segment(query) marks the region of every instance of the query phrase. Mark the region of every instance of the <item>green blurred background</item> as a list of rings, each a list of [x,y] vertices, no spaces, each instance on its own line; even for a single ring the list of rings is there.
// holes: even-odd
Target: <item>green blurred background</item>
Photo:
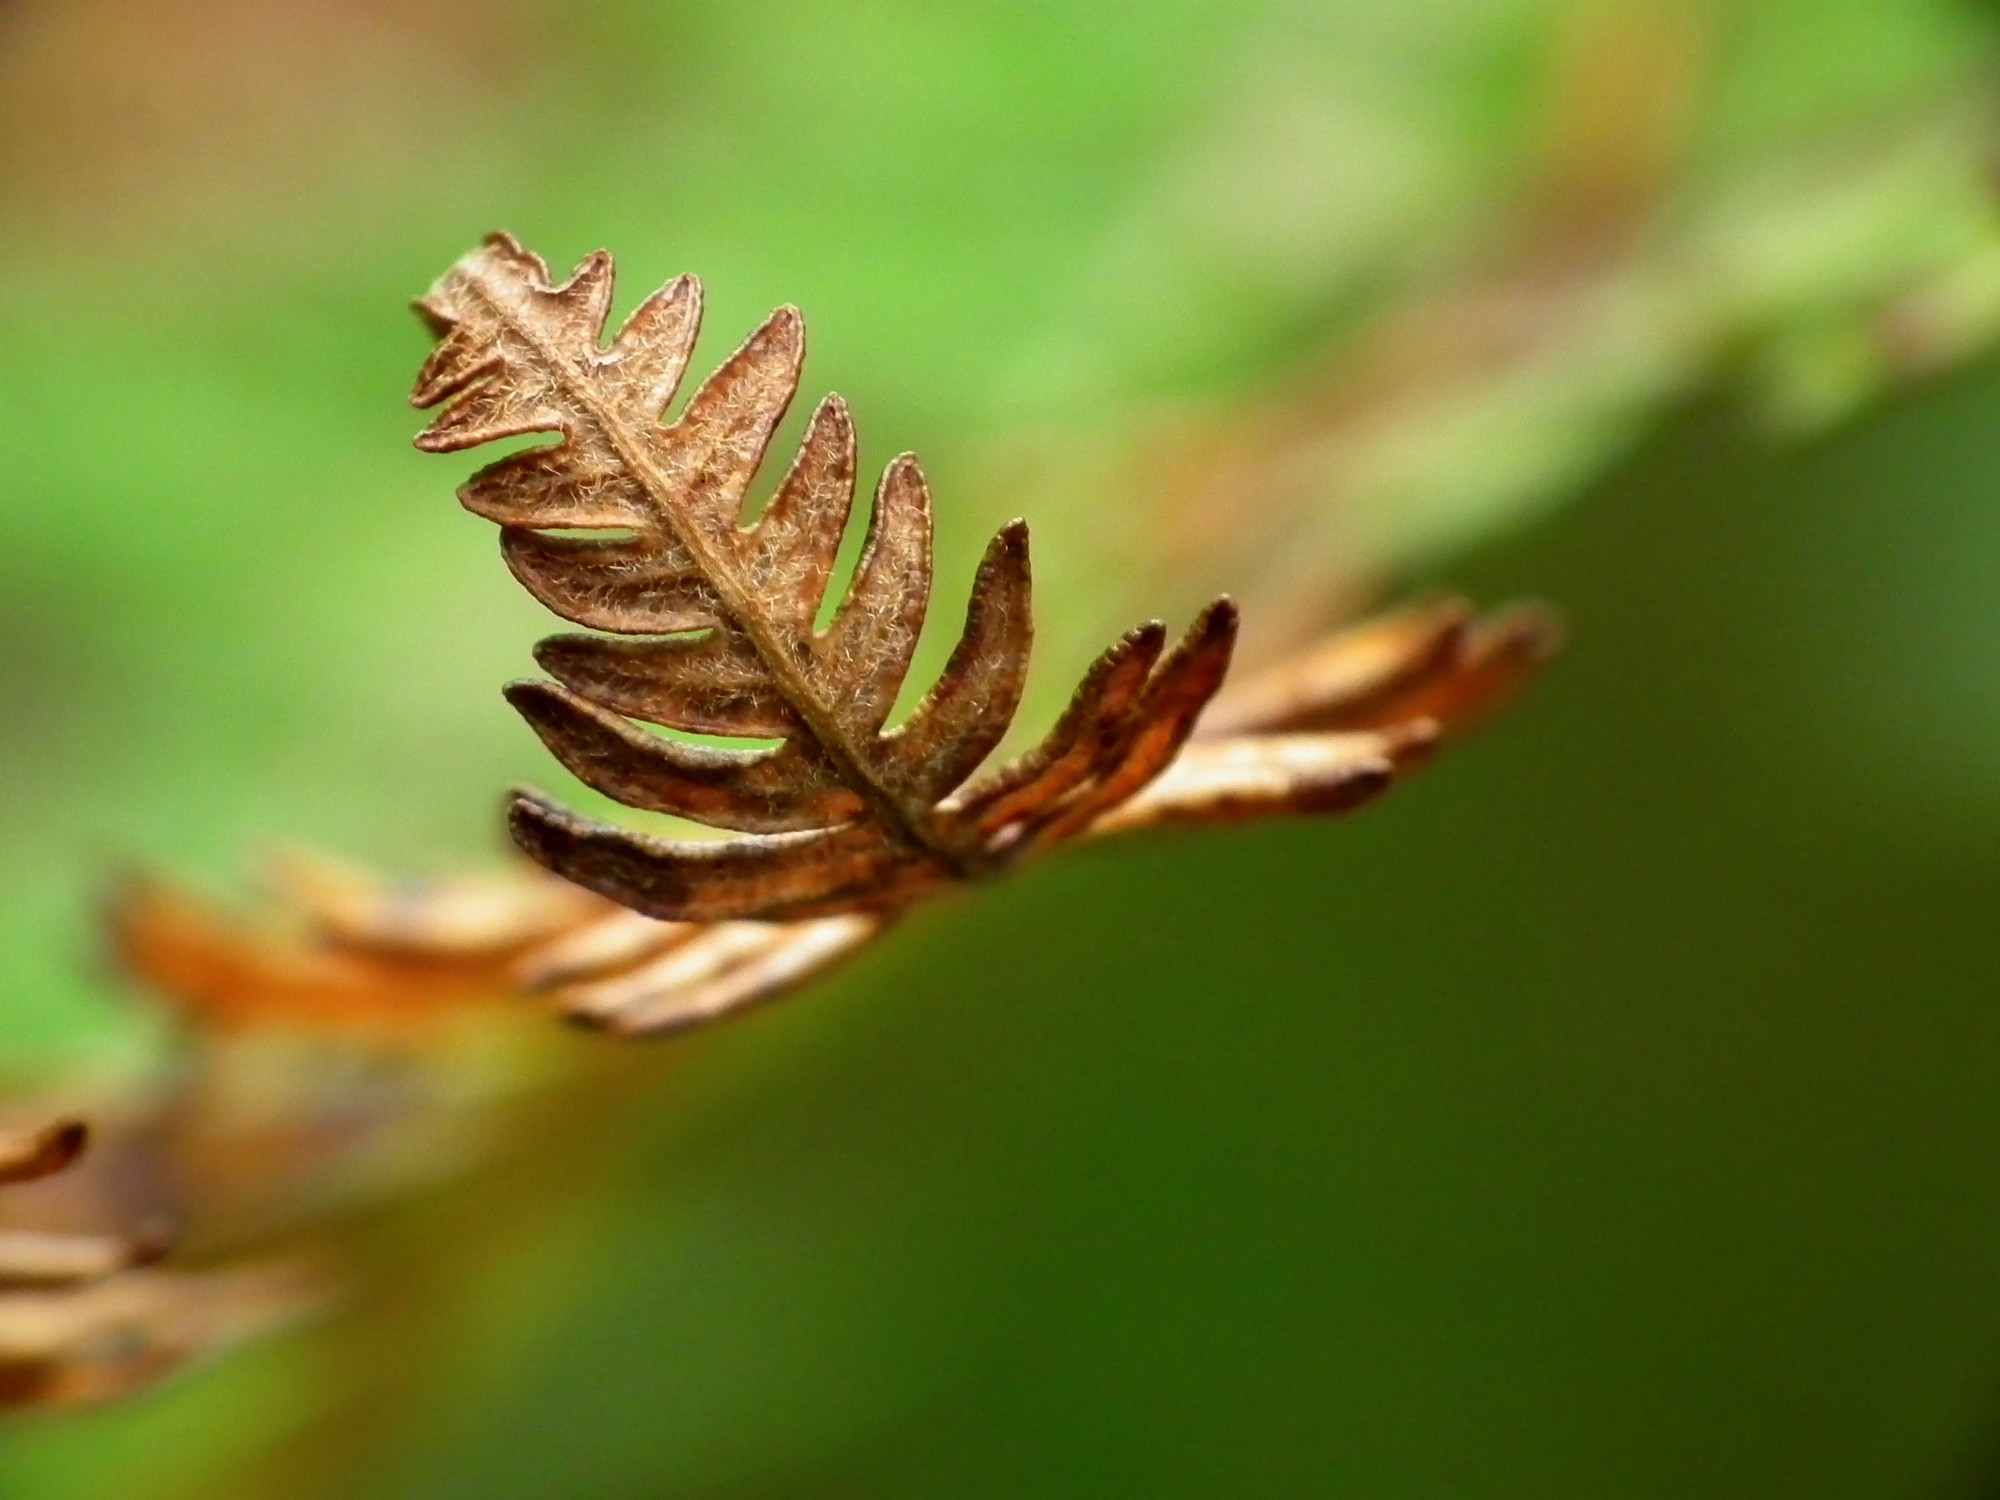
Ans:
[[[661,1075],[577,1191],[406,1205],[366,1274],[429,1311],[375,1317],[356,1378],[403,1382],[397,1417],[285,1480],[269,1467],[321,1419],[324,1325],[264,1343],[121,1409],[17,1422],[0,1433],[0,1493],[11,1496],[683,1497],[2000,1495],[2000,401],[1995,12],[1940,0],[1153,0],[1147,4],[466,0],[5,0],[0,5],[0,526],[0,970],[5,1071],[23,1086],[146,1076],[161,1030],[90,963],[89,895],[108,865],[138,857],[222,882],[274,837],[423,871],[496,859],[499,789],[522,779],[576,794],[497,696],[548,626],[449,492],[471,465],[414,455],[403,397],[426,342],[404,305],[486,229],[505,226],[561,264],[602,243],[621,255],[621,304],[684,268],[705,276],[716,357],[777,302],[801,303],[815,335],[807,387],[850,397],[869,463],[917,448],[939,494],[943,619],[992,525],[1019,512],[1037,527],[1042,708],[1110,630],[1226,586],[1286,624],[1420,586],[1557,602],[1574,643],[1527,702],[1360,818],[1093,848],[924,911],[833,983],[661,1053]]]

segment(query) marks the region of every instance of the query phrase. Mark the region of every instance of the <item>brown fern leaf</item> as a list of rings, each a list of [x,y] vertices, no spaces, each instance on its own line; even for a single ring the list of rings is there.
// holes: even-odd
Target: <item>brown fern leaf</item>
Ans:
[[[572,1020],[626,1035],[658,1035],[702,1025],[795,989],[861,948],[887,928],[887,917],[863,913],[793,922],[666,922],[602,900],[531,874],[421,882],[391,880],[294,852],[276,870],[278,894],[308,933],[307,949],[374,961],[419,962],[490,985],[498,968],[513,990],[542,993]],[[1493,711],[1524,684],[1557,643],[1553,622],[1539,608],[1519,608],[1482,620],[1463,601],[1447,600],[1398,612],[1348,629],[1218,697],[1170,767],[1136,796],[1090,819],[1091,838],[1155,827],[1359,807],[1426,760],[1435,746]]]
[[[1171,763],[1222,680],[1237,631],[1234,605],[1219,599],[1170,652],[1158,624],[1135,630],[1099,659],[1048,740],[1017,763],[970,780],[1009,729],[1025,683],[1032,634],[1026,526],[1016,521],[997,534],[979,568],[964,629],[943,675],[902,725],[886,727],[923,624],[931,587],[931,508],[926,482],[913,456],[894,459],[877,489],[855,578],[824,631],[814,629],[855,495],[855,436],[844,405],[831,396],[816,410],[798,455],[763,515],[745,525],[747,493],[800,380],[804,330],[796,309],[780,308],[697,390],[671,425],[662,420],[689,361],[699,322],[700,284],[686,276],[647,299],[605,347],[613,262],[599,251],[558,287],[540,258],[500,234],[455,266],[417,306],[441,340],[418,377],[413,403],[444,408],[416,443],[442,453],[529,433],[557,433],[560,442],[508,457],[482,471],[461,492],[466,507],[502,525],[503,553],[517,580],[571,622],[626,637],[556,636],[536,653],[555,680],[513,683],[507,696],[569,771],[613,799],[747,835],[719,842],[665,841],[582,818],[533,793],[518,794],[509,817],[516,842],[547,868],[648,916],[673,921],[799,920],[892,912],[948,882],[992,872],[1032,849],[1076,835],[1137,793]],[[772,749],[720,749],[661,738],[631,720],[699,734],[780,740]]]
[[[1336,634],[1219,696],[1174,764],[1136,797],[1098,819],[1090,832],[1101,835],[1166,824],[1227,822],[1265,816],[1344,811],[1370,800],[1430,757],[1438,743],[1482,722],[1520,691],[1559,646],[1560,631],[1552,615],[1540,606],[1522,605],[1481,620],[1464,601],[1446,600],[1384,616]]]
[[[542,995],[569,1019],[624,1035],[661,1035],[705,1024],[793,991],[885,932],[891,914],[862,912],[793,921],[663,922],[534,869],[422,880],[391,879],[318,855],[288,849],[271,862],[265,883],[275,900],[261,913],[229,914],[153,880],[128,880],[110,908],[112,946],[127,970],[202,1026],[404,1027],[526,994]],[[1489,714],[1523,686],[1557,641],[1552,621],[1530,606],[1480,620],[1464,602],[1447,600],[1402,611],[1345,630],[1218,697],[1166,771],[1108,812],[1082,801],[1068,809],[1090,838],[1150,828],[1359,807],[1426,760],[1436,744]],[[1037,776],[1088,761],[1071,716],[1032,769]],[[1011,811],[1002,791],[987,812],[1003,820]]]
[[[115,964],[186,1022],[217,1033],[264,1029],[395,1036],[528,996],[545,997],[572,1020],[617,1031],[665,1032],[695,1026],[797,987],[865,944],[883,928],[882,920],[862,913],[793,922],[674,923],[643,916],[533,867],[490,874],[395,880],[322,855],[287,848],[264,871],[267,900],[238,909],[216,905],[158,877],[131,875],[118,882],[105,906],[105,935]]]
[[[800,380],[804,333],[796,310],[780,309],[665,422],[698,333],[700,285],[686,276],[646,300],[606,347],[612,261],[599,251],[558,287],[543,262],[503,234],[465,258],[417,306],[441,340],[419,376],[414,404],[444,407],[417,445],[440,453],[534,432],[559,439],[483,469],[460,493],[467,508],[500,524],[505,560],[530,593],[569,620],[612,634],[552,637],[536,653],[556,681],[513,683],[507,695],[569,771],[614,799],[744,834],[710,843],[655,839],[579,816],[530,791],[517,793],[509,814],[514,840],[539,863],[622,907],[513,957],[518,982],[551,991],[572,1017],[631,1033],[695,1025],[790,988],[873,939],[906,905],[952,880],[987,874],[1051,843],[1159,826],[1355,808],[1425,761],[1440,738],[1488,714],[1525,682],[1555,643],[1552,623],[1533,608],[1482,622],[1457,601],[1422,606],[1346,632],[1212,703],[1222,685],[1235,635],[1235,608],[1219,599],[1172,651],[1158,622],[1137,628],[1100,657],[1043,743],[1013,764],[972,779],[1007,731],[1022,695],[1031,637],[1026,531],[1017,521],[994,538],[976,579],[966,625],[944,674],[903,725],[886,727],[922,625],[931,585],[929,495],[913,458],[895,459],[878,489],[857,574],[826,629],[815,629],[855,495],[855,438],[843,404],[831,396],[815,412],[796,459],[760,518],[744,522],[749,489]],[[698,734],[779,740],[775,749],[718,749],[656,736],[632,720]],[[379,921],[359,949],[378,958],[396,945]]]
[[[1454,733],[1478,725],[1515,695],[1560,645],[1561,629],[1550,611],[1539,605],[1518,605],[1483,619],[1464,600],[1442,599],[1385,614],[1345,630],[1227,689],[1204,715],[1197,731],[1201,738],[1250,733],[1377,729],[1429,717]]]
[[[366,943],[349,943],[330,937],[301,942],[288,920],[256,923],[153,876],[131,876],[118,883],[105,906],[105,931],[114,961],[188,1020],[207,1028],[230,1032],[272,1026],[325,1031],[407,1029],[449,1019],[472,1006],[495,1004],[513,991],[507,963],[541,936],[556,933],[534,903],[549,898],[580,917],[587,894],[547,878],[527,883],[488,915],[511,926],[494,928],[489,946],[478,946],[479,932],[466,921],[493,888],[485,881],[455,887],[437,925],[417,928],[427,915],[410,909],[420,899],[427,907],[434,898],[385,894]],[[365,920],[342,905],[353,898],[349,888],[313,888],[311,915],[324,932],[338,932],[333,923]],[[288,860],[279,867],[282,877],[305,884],[305,860]],[[302,891],[286,888],[285,920],[306,909]],[[341,877],[327,865],[319,877],[328,884]]]
[[[289,850],[274,866],[272,882],[289,915],[303,920],[307,938],[290,949],[294,962],[342,961],[381,975],[416,969],[441,993],[546,994],[574,1021],[621,1031],[665,1032],[698,1025],[797,987],[871,940],[884,926],[878,917],[856,914],[789,922],[670,923],[645,916],[528,867],[528,872],[411,882],[386,880],[322,857]],[[391,988],[357,1011],[378,1015],[404,1002]],[[234,946],[255,950],[254,940],[239,932]]]

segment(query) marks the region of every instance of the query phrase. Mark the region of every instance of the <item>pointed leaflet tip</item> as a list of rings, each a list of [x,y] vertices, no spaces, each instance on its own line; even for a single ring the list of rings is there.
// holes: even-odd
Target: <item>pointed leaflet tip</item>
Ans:
[[[751,531],[751,564],[773,614],[783,614],[794,631],[808,628],[817,616],[852,510],[856,486],[857,442],[847,407],[838,395],[828,395],[814,411],[794,459],[771,502]]]
[[[1240,609],[1232,597],[1225,594],[1218,597],[1202,611],[1190,629],[1187,645],[1200,649],[1209,649],[1226,641],[1232,646],[1240,625]]]
[[[613,294],[615,275],[613,259],[607,251],[598,250],[583,259],[565,282],[547,294],[563,308],[591,344],[601,341]]]
[[[696,408],[701,402],[719,400],[749,373],[773,365],[781,374],[788,371],[791,384],[795,387],[804,356],[804,323],[798,308],[787,304],[774,310],[705,382],[692,401],[679,426],[697,427]]]
[[[554,286],[553,291],[559,295],[573,292],[580,288],[589,290],[601,283],[610,281],[615,271],[614,259],[608,250],[600,249],[591,252],[580,260],[563,283]]]
[[[881,729],[907,671],[926,617],[932,582],[932,506],[927,483],[915,455],[904,453],[890,463],[877,490],[859,560],[846,597],[817,647],[820,660],[838,664],[855,679],[842,707],[851,730],[859,736],[873,736]]]
[[[499,260],[518,272],[540,289],[548,289],[551,281],[550,267],[538,253],[526,249],[516,237],[502,229],[485,235],[479,248],[462,258],[459,266],[467,266],[483,258]]]
[[[81,1154],[88,1142],[89,1128],[82,1120],[65,1120],[44,1128],[30,1135],[0,1144],[0,1184],[19,1184],[50,1176],[67,1169]]]
[[[644,300],[615,335],[610,350],[598,357],[597,364],[627,393],[646,422],[658,422],[682,381],[701,325],[703,305],[701,282],[685,273]]]
[[[1055,726],[1034,749],[953,798],[987,838],[1010,846],[1038,823],[1053,816],[1077,790],[1112,769],[1130,733],[1133,714],[1166,641],[1165,625],[1157,619],[1133,629],[1099,656],[1078,686]]]
[[[960,639],[939,679],[906,723],[884,741],[911,794],[930,805],[958,787],[999,744],[1013,721],[1025,687],[1033,636],[1027,527],[1017,519],[994,536],[976,574]]]
[[[1093,780],[1059,808],[1049,809],[1026,830],[1037,844],[1053,844],[1083,834],[1098,818],[1137,794],[1171,765],[1186,743],[1200,714],[1219,688],[1227,671],[1238,628],[1238,610],[1232,598],[1221,596],[1200,613],[1185,636],[1154,669],[1130,715],[1129,726],[1119,742],[1107,745]]]
[[[669,477],[656,483],[654,502],[675,513],[677,523],[709,536],[712,546],[732,548],[742,519],[745,498],[774,433],[797,391],[803,360],[803,330],[795,309],[781,308],[753,333],[694,393],[677,422],[647,434],[655,449],[653,460]],[[652,429],[658,413],[648,410],[642,416],[647,429]],[[709,566],[718,570],[723,566],[718,556]]]

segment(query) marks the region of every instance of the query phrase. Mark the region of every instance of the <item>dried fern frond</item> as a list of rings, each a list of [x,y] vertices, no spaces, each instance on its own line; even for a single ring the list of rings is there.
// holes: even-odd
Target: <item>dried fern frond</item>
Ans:
[[[1559,644],[1560,632],[1550,612],[1538,606],[1520,606],[1481,620],[1464,601],[1446,600],[1378,618],[1345,631],[1231,688],[1214,702],[1175,763],[1138,797],[1100,818],[1091,832],[1103,834],[1171,822],[1214,822],[1277,814],[1346,810],[1384,790],[1402,773],[1424,763],[1440,741],[1482,722],[1519,691]]]
[[[795,922],[673,922],[647,917],[536,870],[425,880],[393,880],[317,855],[287,850],[268,869],[271,910],[242,916],[215,908],[155,881],[129,882],[112,909],[112,945],[129,971],[199,1024],[340,1026],[421,1019],[498,999],[540,994],[571,1020],[628,1035],[667,1033],[698,1026],[793,990],[857,951],[886,929],[888,917],[864,912]],[[1461,601],[1442,601],[1359,625],[1220,696],[1167,773],[1087,829],[1091,838],[1166,824],[1215,822],[1273,811],[1356,807],[1421,763],[1436,743],[1482,717],[1523,684],[1554,644],[1554,628],[1542,611],[1521,608],[1482,621]]]
[[[1560,645],[1560,628],[1550,611],[1539,605],[1518,605],[1482,619],[1466,600],[1440,599],[1378,616],[1340,631],[1246,679],[1231,683],[1202,717],[1196,733],[1201,739],[1234,734],[1372,730],[1429,718],[1453,734],[1478,725],[1505,704]]]
[[[127,878],[107,906],[106,936],[118,966],[189,1022],[208,1031],[268,1027],[337,1031],[411,1027],[527,995],[545,996],[573,1020],[631,1030],[670,1030],[696,1025],[799,986],[879,933],[882,921],[860,914],[795,922],[672,923],[646,917],[537,870],[419,880],[391,880],[322,856],[289,849],[269,865],[266,906],[241,912],[217,906],[157,878]]]
[[[218,1270],[170,1271],[153,1267],[169,1248],[168,1238],[153,1229],[131,1235],[0,1229],[0,1409],[71,1405],[106,1399],[145,1387],[237,1339],[261,1332],[301,1312],[320,1296],[313,1278],[296,1265],[275,1262]],[[85,1148],[88,1132],[80,1120],[0,1140],[0,1185],[21,1184],[70,1170]]]
[[[506,562],[536,598],[570,621],[631,639],[563,635],[543,643],[537,658],[556,680],[514,683],[508,696],[566,768],[615,800],[749,835],[721,842],[668,841],[621,831],[523,793],[510,812],[516,842],[545,866],[628,907],[668,921],[784,920],[897,910],[949,881],[984,874],[1076,831],[1136,792],[1172,759],[1225,672],[1237,625],[1233,604],[1217,600],[1171,651],[1158,624],[1134,631],[1100,658],[1049,740],[1011,767],[971,780],[1010,727],[1025,681],[1031,637],[1027,528],[1017,521],[996,535],[979,569],[964,630],[944,673],[903,725],[885,726],[910,664],[931,593],[931,510],[927,486],[914,457],[895,459],[877,490],[855,578],[824,632],[814,629],[855,495],[855,437],[843,402],[823,401],[775,498],[752,526],[743,524],[750,486],[799,383],[804,329],[796,309],[779,309],[692,397],[676,422],[661,422],[689,361],[699,320],[700,284],[686,276],[645,301],[606,349],[601,343],[611,290],[611,257],[599,252],[558,288],[541,260],[498,235],[454,268],[418,306],[441,340],[418,378],[414,403],[445,408],[417,440],[425,451],[449,452],[524,433],[557,432],[561,442],[504,459],[473,478],[461,495],[468,508],[501,524]],[[631,720],[700,734],[781,740],[776,749],[717,749],[662,739]],[[553,534],[576,529],[619,533],[607,540]]]
[[[699,330],[701,287],[685,276],[647,299],[606,346],[613,262],[598,251],[558,286],[541,259],[499,234],[453,268],[416,306],[439,339],[411,399],[442,410],[416,443],[446,453],[529,433],[560,439],[487,466],[460,491],[466,508],[501,525],[503,555],[516,578],[552,611],[603,634],[546,639],[536,657],[555,680],[511,683],[507,695],[567,770],[612,799],[738,833],[725,841],[663,840],[582,817],[533,792],[517,792],[508,817],[515,842],[542,866],[632,911],[528,959],[526,974],[562,990],[569,1013],[629,1031],[671,1030],[779,991],[865,943],[914,900],[1068,839],[1167,824],[1346,809],[1373,797],[1428,754],[1444,723],[1468,718],[1516,686],[1546,651],[1551,635],[1538,615],[1481,627],[1461,604],[1432,606],[1346,637],[1227,698],[1197,736],[1197,724],[1222,685],[1237,630],[1234,605],[1218,599],[1171,650],[1157,621],[1133,630],[1099,658],[1042,744],[1007,766],[976,774],[1009,729],[1023,692],[1032,633],[1026,527],[1017,521],[995,536],[977,573],[965,626],[942,676],[902,725],[886,726],[921,630],[932,584],[929,491],[912,456],[892,461],[877,491],[856,575],[824,631],[816,628],[855,496],[855,437],[843,402],[823,401],[770,505],[746,523],[750,488],[801,379],[804,329],[796,309],[778,310],[665,422]],[[695,734],[780,741],[775,748],[718,748],[666,738],[632,721]]]
[[[530,902],[548,892],[573,898],[585,894],[551,879],[533,882],[505,914],[523,930],[508,936],[498,953],[476,946],[455,926],[429,935],[439,950],[428,954],[398,940],[399,918],[384,920],[365,944],[301,943],[280,911],[276,922],[249,922],[157,877],[133,876],[118,883],[107,904],[105,926],[115,962],[201,1027],[226,1031],[272,1025],[323,1029],[409,1027],[456,1013],[469,1005],[494,1002],[509,991],[505,960],[535,940]],[[454,891],[455,904],[478,897]]]
[[[532,868],[524,874],[388,883],[362,871],[294,851],[275,869],[279,894],[329,949],[371,961],[398,960],[421,965],[436,978],[455,971],[470,984],[552,994],[566,1014],[586,1022],[605,1014],[647,1019],[649,1027],[684,1026],[745,1007],[817,974],[875,935],[882,923],[862,913],[784,923],[757,922],[679,923],[652,919]]]

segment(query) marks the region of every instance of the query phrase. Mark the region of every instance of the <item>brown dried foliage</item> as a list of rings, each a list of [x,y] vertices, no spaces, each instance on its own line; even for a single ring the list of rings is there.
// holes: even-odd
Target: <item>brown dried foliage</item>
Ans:
[[[864,914],[791,922],[673,923],[646,917],[534,868],[495,875],[395,881],[317,855],[291,850],[272,862],[265,884],[271,900],[248,914],[228,910],[154,877],[123,881],[108,909],[108,935],[117,964],[199,1029],[277,1028],[359,1032],[403,1031],[527,994],[545,995],[572,1019],[628,1031],[672,1030],[699,1024],[795,987],[876,935],[882,922]]]
[[[700,283],[685,276],[647,299],[605,347],[613,262],[598,251],[557,287],[543,261],[498,235],[452,269],[417,306],[439,338],[411,399],[443,411],[416,441],[424,451],[451,452],[522,434],[557,433],[560,442],[508,457],[480,472],[460,493],[466,507],[502,525],[504,558],[530,593],[568,620],[622,637],[563,635],[543,642],[537,659],[557,680],[514,683],[509,698],[571,772],[615,800],[749,835],[716,843],[653,840],[577,817],[530,793],[511,809],[516,840],[544,865],[631,908],[669,921],[768,920],[894,911],[950,880],[990,872],[1029,851],[1083,833],[1137,795],[1172,763],[1222,682],[1236,630],[1235,607],[1218,599],[1171,651],[1157,622],[1134,630],[1098,659],[1050,736],[1019,761],[972,779],[1009,729],[1025,683],[1032,633],[1026,527],[1017,521],[998,533],[979,568],[963,633],[941,678],[899,727],[885,727],[911,661],[931,590],[931,513],[927,486],[913,456],[894,459],[878,487],[856,575],[825,629],[815,629],[855,496],[855,436],[843,402],[826,398],[768,508],[745,524],[750,487],[800,382],[804,329],[796,309],[777,310],[694,394],[675,422],[662,422],[692,354],[700,317]],[[718,749],[670,740],[635,726],[634,720],[699,734],[780,740],[773,749]]]
[[[855,494],[855,430],[838,396],[822,402],[769,506],[746,522],[751,486],[800,381],[805,333],[796,309],[780,308],[694,393],[673,422],[663,420],[689,364],[700,322],[700,283],[687,275],[646,299],[606,345],[613,261],[599,251],[557,286],[543,260],[498,234],[452,269],[416,307],[440,340],[418,377],[413,404],[443,408],[416,444],[447,453],[526,433],[559,437],[482,469],[460,492],[466,508],[499,524],[510,571],[546,607],[603,635],[556,635],[536,655],[553,679],[511,683],[507,695],[567,770],[614,800],[738,833],[716,842],[661,839],[583,817],[530,790],[516,793],[508,817],[515,842],[542,866],[650,920],[612,916],[528,959],[523,979],[562,991],[568,1013],[626,1031],[659,1031],[707,1019],[784,989],[866,942],[902,909],[951,882],[996,872],[1034,850],[1079,837],[1151,826],[1352,808],[1426,756],[1442,725],[1482,711],[1526,677],[1553,637],[1535,614],[1476,628],[1461,605],[1432,606],[1337,640],[1249,686],[1196,732],[1225,675],[1236,632],[1235,606],[1218,599],[1172,649],[1158,621],[1133,630],[1097,659],[1047,738],[1015,762],[975,775],[1009,730],[1024,689],[1032,634],[1026,525],[1017,521],[995,536],[978,571],[964,628],[943,674],[901,725],[886,727],[909,668],[932,588],[929,490],[913,456],[894,459],[877,489],[853,583],[818,630]],[[664,737],[642,726],[779,744],[771,748],[721,748]]]
[[[156,1230],[109,1234],[0,1228],[0,1409],[74,1405],[107,1399],[147,1387],[210,1351],[293,1316],[315,1298],[312,1282],[298,1267],[274,1263],[195,1272],[169,1271],[153,1265],[169,1251],[169,1238]],[[0,1138],[0,1185],[14,1186],[69,1171],[85,1148],[89,1132],[81,1122],[69,1119],[37,1131]]]
[[[535,947],[615,907],[554,877],[462,877],[449,882],[385,882],[320,857],[289,850],[270,861],[267,884],[277,899],[266,914],[246,918],[152,876],[128,876],[113,890],[106,914],[107,935],[118,966],[204,1029],[237,1030],[271,1025],[342,1030],[404,1029],[495,1001],[515,991],[514,961]]]
[[[562,636],[543,642],[537,660],[558,680],[514,683],[508,696],[566,768],[614,800],[748,835],[715,843],[653,839],[581,818],[532,793],[517,797],[510,816],[517,843],[544,865],[631,908],[668,921],[786,920],[893,911],[953,880],[979,875],[1083,830],[1165,769],[1222,679],[1237,629],[1234,605],[1218,600],[1171,651],[1158,624],[1136,629],[1098,660],[1056,730],[1031,754],[974,782],[974,773],[1007,733],[1025,685],[1032,632],[1026,526],[1016,521],[998,533],[979,569],[964,630],[943,675],[902,725],[885,727],[910,665],[931,593],[931,504],[915,458],[897,457],[878,486],[855,578],[824,631],[815,629],[855,496],[855,436],[843,402],[831,396],[815,412],[797,458],[761,517],[744,524],[750,486],[799,384],[804,330],[796,309],[779,309],[693,396],[676,422],[661,423],[691,356],[699,321],[700,284],[685,276],[645,301],[606,349],[601,344],[613,281],[610,256],[594,254],[559,288],[541,260],[499,235],[458,264],[418,306],[441,340],[420,374],[412,401],[444,409],[417,444],[444,453],[526,433],[557,432],[563,440],[492,464],[461,492],[466,507],[501,524],[506,562],[538,600],[573,622],[626,637]],[[781,741],[774,749],[718,749],[669,740],[634,725],[635,719],[681,731]],[[624,533],[609,540],[553,535],[574,529]]]
[[[406,1026],[513,995],[542,994],[572,1020],[627,1035],[664,1033],[698,1026],[793,990],[883,932],[888,918],[867,912],[789,922],[669,922],[645,916],[534,869],[494,876],[394,882],[320,857],[292,851],[272,863],[272,909],[264,919],[235,916],[154,881],[128,881],[112,909],[112,941],[123,966],[199,1026]],[[1518,610],[1480,621],[1462,602],[1442,600],[1355,627],[1220,696],[1169,771],[1090,830],[1093,836],[1164,824],[1216,822],[1279,811],[1357,807],[1424,760],[1442,737],[1478,721],[1521,685],[1554,643],[1553,626],[1539,610]]]
[[[672,922],[651,918],[537,870],[426,880],[389,880],[321,856],[290,850],[272,860],[265,883],[271,898],[262,914],[238,915],[154,879],[128,879],[111,903],[109,933],[120,965],[202,1030],[251,1027],[402,1028],[525,994],[544,995],[568,1018],[631,1035],[694,1027],[792,990],[879,935],[888,919],[868,912],[790,922]],[[1462,602],[1447,600],[1415,607],[1353,628],[1219,696],[1169,770],[1090,831],[1093,836],[1164,824],[1217,822],[1275,811],[1356,807],[1424,760],[1440,738],[1479,721],[1522,684],[1554,644],[1553,625],[1540,610],[1522,609],[1481,620]]]

